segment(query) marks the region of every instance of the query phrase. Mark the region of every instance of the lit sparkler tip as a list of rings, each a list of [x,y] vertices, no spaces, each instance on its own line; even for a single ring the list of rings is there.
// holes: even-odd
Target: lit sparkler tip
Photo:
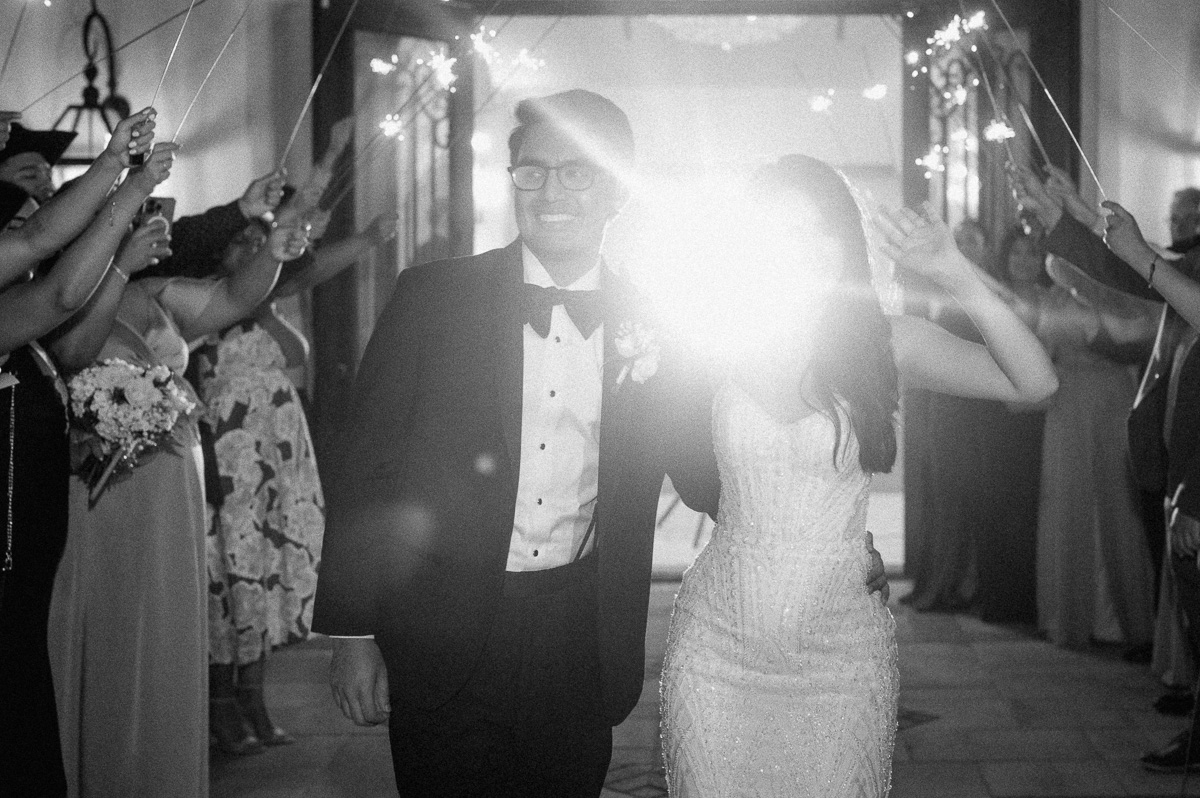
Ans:
[[[819,95],[811,98],[809,104],[812,111],[819,113],[828,111],[833,106],[833,100],[827,95]]]
[[[880,84],[876,84],[863,90],[862,95],[865,98],[871,100],[882,100],[887,95],[887,86],[881,83]]]
[[[1015,131],[1010,125],[1003,121],[999,120],[992,120],[984,129],[984,139],[991,142],[1001,142],[1015,137]]]
[[[385,116],[384,120],[380,122],[378,126],[386,137],[400,140],[404,140],[402,133],[404,126],[399,114],[390,113]]]
[[[396,63],[377,58],[373,58],[370,62],[370,68],[375,74],[385,75],[389,74],[397,69]]]

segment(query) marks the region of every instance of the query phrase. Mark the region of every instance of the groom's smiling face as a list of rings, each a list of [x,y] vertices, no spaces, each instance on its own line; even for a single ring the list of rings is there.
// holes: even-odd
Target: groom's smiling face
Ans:
[[[570,164],[594,164],[593,160],[576,142],[549,125],[539,123],[530,129],[521,146],[513,166],[533,165],[557,170],[548,174],[542,187],[535,190],[514,189],[514,202],[517,225],[523,241],[551,272],[556,264],[598,258],[607,224],[619,212],[624,200],[624,193],[616,178],[599,168],[595,180],[590,187],[580,190],[564,189],[557,168]]]

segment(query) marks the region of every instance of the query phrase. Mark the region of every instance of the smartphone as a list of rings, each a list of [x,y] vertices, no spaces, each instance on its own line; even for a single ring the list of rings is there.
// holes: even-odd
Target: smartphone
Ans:
[[[152,217],[161,217],[167,222],[168,232],[173,221],[176,201],[174,197],[163,197],[151,196],[144,201],[134,221],[134,226],[139,227]]]

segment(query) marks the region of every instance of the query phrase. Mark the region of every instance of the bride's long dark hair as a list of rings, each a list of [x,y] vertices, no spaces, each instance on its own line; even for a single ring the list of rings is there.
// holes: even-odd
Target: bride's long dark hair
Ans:
[[[834,453],[835,462],[842,447],[842,413],[848,416],[859,445],[859,461],[864,472],[890,472],[896,458],[897,444],[894,422],[899,406],[898,379],[891,342],[891,329],[880,305],[871,280],[871,267],[861,211],[843,177],[828,164],[808,156],[792,154],[759,171],[754,182],[768,192],[788,192],[806,197],[819,212],[823,231],[840,242],[844,256],[843,270],[836,288],[831,291],[813,329],[814,344],[804,381],[807,401],[832,420],[837,431]]]

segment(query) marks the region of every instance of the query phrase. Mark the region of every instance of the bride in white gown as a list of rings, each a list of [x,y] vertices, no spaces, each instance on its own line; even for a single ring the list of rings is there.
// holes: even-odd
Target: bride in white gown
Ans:
[[[730,371],[716,392],[712,424],[722,484],[717,527],[710,543],[684,577],[673,614],[662,681],[664,751],[670,792],[678,798],[737,796],[885,796],[889,790],[898,690],[894,622],[881,597],[863,588],[869,563],[865,524],[871,473],[890,470],[896,455],[897,379],[913,380],[927,389],[1011,401],[1040,401],[1057,388],[1053,367],[1035,337],[985,285],[955,246],[949,229],[929,213],[899,212],[881,224],[890,257],[950,290],[978,327],[988,345],[971,344],[917,318],[884,316],[874,293],[861,214],[843,179],[825,163],[793,155],[762,172],[754,184],[767,213],[787,212],[798,283],[762,287],[764,291],[793,292],[797,312],[783,313],[774,342]],[[755,279],[751,263],[745,279]]]

